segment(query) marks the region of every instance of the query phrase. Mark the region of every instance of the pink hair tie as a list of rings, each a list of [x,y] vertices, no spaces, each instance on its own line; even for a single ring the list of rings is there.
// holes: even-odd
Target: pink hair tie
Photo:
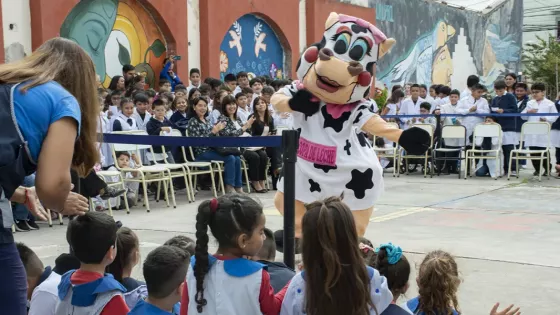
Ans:
[[[213,198],[210,202],[210,208],[212,213],[215,213],[217,211],[218,207],[218,200],[215,198]]]

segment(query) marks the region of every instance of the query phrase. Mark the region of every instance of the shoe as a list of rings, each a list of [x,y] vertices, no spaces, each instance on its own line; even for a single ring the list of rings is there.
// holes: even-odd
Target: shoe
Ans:
[[[510,176],[517,177],[517,172],[515,171],[511,171],[510,174]]]
[[[21,221],[16,220],[15,223],[15,228],[17,232],[27,232],[31,230],[29,226],[27,225],[25,221]]]
[[[34,221],[24,221],[28,226],[30,229],[31,230],[36,230],[40,229],[36,222]]]
[[[267,191],[266,189],[258,190],[256,189],[252,183],[250,185],[252,190],[256,192],[257,193],[266,193]]]
[[[107,200],[111,198],[117,197],[121,195],[127,191],[124,189],[117,189],[113,187],[105,187],[104,189],[104,193],[100,195],[100,198],[104,200]]]
[[[539,176],[539,172],[538,171],[534,171],[533,176]]]

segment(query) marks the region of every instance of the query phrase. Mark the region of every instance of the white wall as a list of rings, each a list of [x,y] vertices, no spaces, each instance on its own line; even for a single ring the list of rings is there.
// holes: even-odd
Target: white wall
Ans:
[[[2,11],[3,27],[4,45],[6,62],[13,61],[22,58],[24,53],[28,56],[31,52],[31,24],[29,0],[2,0]],[[14,25],[13,30],[10,30],[10,24]]]
[[[199,0],[187,0],[188,22],[188,38],[189,42],[188,51],[188,62],[189,68],[200,68],[200,27]],[[207,76],[207,74],[202,74],[203,78]]]
[[[300,0],[299,5],[299,53],[301,54],[306,47],[307,46],[306,39],[306,0]]]

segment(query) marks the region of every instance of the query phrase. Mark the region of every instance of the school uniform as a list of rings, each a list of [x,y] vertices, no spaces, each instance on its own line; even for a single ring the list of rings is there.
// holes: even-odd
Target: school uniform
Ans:
[[[509,172],[508,168],[509,164],[510,153],[519,143],[519,135],[517,132],[517,121],[516,117],[501,117],[497,113],[497,121],[501,126],[503,134],[502,147],[504,158],[503,168],[505,173]],[[517,113],[518,109],[515,96],[509,93],[505,93],[504,95],[495,97],[492,101],[491,109],[502,109],[504,113]],[[517,171],[513,167],[512,171]]]
[[[274,295],[270,282],[270,277],[263,264],[241,258],[229,259],[222,256],[209,256],[209,269],[204,278],[204,297],[207,302],[201,313],[197,312],[197,304],[195,298],[197,291],[197,283],[193,268],[196,263],[196,258],[192,256],[186,278],[186,283],[181,302],[181,314],[205,314],[219,315],[272,314],[278,314],[287,288]]]
[[[157,120],[155,117],[152,117],[146,126],[146,130],[149,135],[159,135],[162,130],[162,127],[169,127],[173,129],[177,129],[176,125],[171,122],[166,118],[162,121]],[[147,154],[150,161],[154,162],[163,162],[167,156],[168,161],[172,163],[174,162],[170,153],[171,147],[165,146],[165,152],[163,152],[161,145],[157,145],[153,146],[153,150],[155,158],[155,161],[153,161],[154,157],[150,154]]]
[[[472,96],[472,90],[471,92],[470,88],[467,88],[461,92],[460,96],[460,100],[465,99],[471,96]]]
[[[171,119],[170,118],[173,114],[174,112],[170,109],[166,112],[165,116],[167,119]]]
[[[497,169],[496,161],[493,159],[479,159],[477,164],[476,171],[476,176],[484,176],[489,173],[492,178],[500,177],[500,170]],[[473,140],[476,147],[480,147],[484,150],[496,150],[500,147],[498,145],[499,139],[496,137],[477,137]],[[488,153],[487,156],[496,156],[495,153]]]
[[[184,113],[179,112],[181,111],[176,111],[169,119],[172,123],[177,124],[177,122],[184,120],[186,120],[185,124],[184,124],[185,126],[188,121],[189,117],[186,112]]]
[[[427,102],[431,104],[430,113],[431,113],[435,110],[439,103],[439,101],[435,101],[437,100],[433,98],[429,95],[426,95],[425,99],[424,97],[425,102]]]
[[[207,118],[212,126],[214,126],[218,121],[221,115],[222,115],[219,110],[215,109],[213,109],[210,113]]]
[[[111,127],[111,131],[124,131],[139,130],[136,121],[136,119],[132,117],[133,116],[128,117],[121,113],[117,114],[112,120]]]
[[[474,106],[476,106],[476,111],[472,112],[472,114],[490,114],[490,109],[487,100],[481,97],[476,101],[471,95],[466,98],[461,100],[458,104],[455,111],[459,114],[471,114],[470,109]],[[480,123],[484,122],[484,117],[473,117],[471,116],[462,118],[461,123],[467,130],[467,144],[471,144],[471,137],[473,133],[475,126]]]
[[[101,162],[102,167],[106,167],[110,165],[114,164],[113,161],[111,149],[109,143],[104,143],[99,144],[100,148],[100,152],[102,157]],[[97,133],[109,133],[111,130],[111,126],[109,121],[105,113],[101,112],[99,118],[97,128]]]
[[[268,272],[270,276],[270,281],[271,285],[274,290],[274,294],[280,292],[291,280],[295,276],[295,271],[283,263],[281,262],[274,262],[262,260],[257,261],[266,266]]]
[[[248,118],[251,114],[252,113],[251,109],[249,105],[246,105],[246,108],[241,108],[243,107],[238,106],[237,113],[237,118],[244,124],[247,122]]]
[[[304,314],[306,293],[305,270],[303,272],[296,274],[290,283],[283,302],[280,315],[295,315]],[[393,297],[391,292],[388,287],[387,280],[385,277],[380,275],[378,271],[368,266],[367,267],[369,278],[371,300],[375,308],[371,307],[368,314],[379,314],[385,310],[391,304]]]
[[[401,108],[399,114],[400,115],[416,115],[420,113],[420,104],[424,102],[425,100],[419,97],[416,101],[412,100],[412,98],[408,98],[402,102]],[[401,118],[399,118],[402,123],[402,129],[408,129],[413,124],[412,121],[413,118],[405,117]]]
[[[180,315],[180,303],[174,304],[172,312],[167,311],[147,302],[143,298],[137,302],[137,303],[133,309],[127,315]]]
[[[395,304],[390,304],[388,308],[379,315],[410,315],[410,313],[399,306]]]
[[[30,302],[28,315],[54,315],[56,311],[56,307],[58,303],[58,286],[61,280],[61,276],[53,271],[50,266],[47,266],[39,279],[39,282],[33,291]]]
[[[421,315],[426,315],[425,312],[420,312],[419,307],[420,306],[419,297],[416,297],[412,299],[406,302],[406,303],[400,306],[410,314]],[[439,310],[434,310],[432,311],[436,314],[448,314],[444,312],[446,310],[437,311]],[[457,311],[453,309],[452,311],[452,315],[460,315]]]
[[[538,109],[537,113],[558,113],[558,111],[555,104],[551,101],[545,98],[540,101],[532,100],[528,102],[526,107],[522,113],[526,113],[532,109]],[[526,145],[532,150],[544,150],[548,148],[551,143],[548,143],[546,137],[538,135],[526,135],[524,139]],[[545,118],[548,123],[553,124],[558,120],[558,116],[523,116],[522,118],[528,122],[539,122],[541,118]],[[531,160],[536,172],[540,172],[540,160]],[[534,154],[534,156],[540,156],[540,154]],[[548,168],[552,167],[549,164]]]
[[[139,130],[146,130],[146,125],[152,116],[151,114],[146,111],[144,114],[140,114],[135,108],[132,116],[136,121],[138,129]]]

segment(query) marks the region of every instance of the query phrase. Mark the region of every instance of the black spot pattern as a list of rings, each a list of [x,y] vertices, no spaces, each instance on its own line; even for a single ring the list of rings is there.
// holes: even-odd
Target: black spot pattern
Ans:
[[[357,110],[360,111],[365,109],[369,109],[369,107],[365,105],[360,105]]]
[[[318,46],[318,49],[320,49],[324,47],[325,47],[326,43],[326,38],[323,36],[321,41]]]
[[[369,62],[366,66],[366,71],[368,71],[373,77],[373,69],[376,63],[377,62]]]
[[[299,69],[301,65],[301,58],[305,58],[303,56],[301,57],[300,58],[297,63],[296,68],[296,73],[298,69]]]
[[[364,173],[356,169],[352,170],[351,173],[352,179],[347,183],[345,187],[353,191],[356,198],[359,199],[363,199],[365,196],[365,191],[374,187],[373,180],[372,181],[373,174],[373,170],[369,167]]]
[[[363,97],[366,98],[368,98],[370,93],[370,88],[371,90],[370,86],[365,92]]]
[[[346,140],[346,144],[344,148],[345,151],[346,149],[347,155],[351,155],[350,148],[351,148],[351,144],[349,140]]]
[[[363,115],[364,114],[360,111],[353,122],[353,124],[357,124],[360,120],[360,119]]]
[[[298,132],[298,136],[302,135],[301,134],[302,129],[301,128],[297,128],[296,131]]]
[[[364,147],[370,147],[369,141],[367,140],[366,136],[363,132],[359,132],[358,134],[357,132],[357,136],[361,146]]]
[[[319,184],[311,179],[309,179],[310,188],[310,192],[312,192],[312,193],[316,191],[319,192],[321,192],[321,188]]]
[[[314,162],[313,166],[318,169],[320,169],[324,171],[324,173],[328,173],[331,170],[336,170],[337,168],[337,166],[322,165],[315,163]]]
[[[364,27],[360,26],[356,24],[353,24],[351,27],[352,31],[357,34],[362,33],[367,33],[368,29]]]
[[[328,128],[328,127],[332,128],[335,132],[340,132],[343,128],[344,123],[350,118],[352,111],[344,112],[338,119],[334,119],[327,111],[327,107],[326,105],[321,107],[321,112],[325,120],[324,123],[323,128]]]

